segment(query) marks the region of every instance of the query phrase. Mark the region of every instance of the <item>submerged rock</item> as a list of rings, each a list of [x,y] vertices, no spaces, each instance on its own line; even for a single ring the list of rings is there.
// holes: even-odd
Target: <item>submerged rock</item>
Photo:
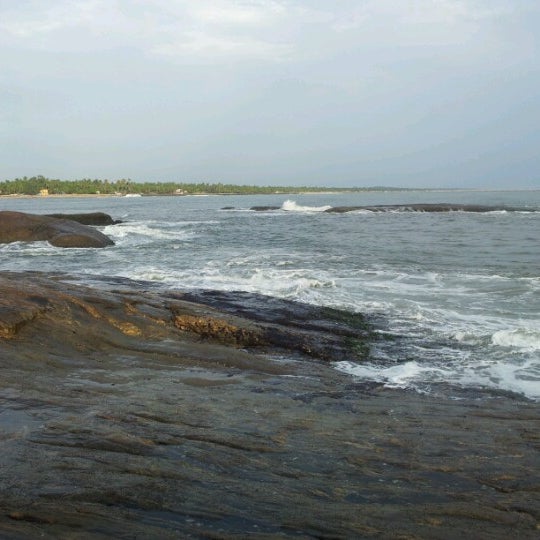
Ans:
[[[10,211],[0,211],[0,243],[44,241],[48,241],[52,245],[58,247],[66,247],[100,248],[115,244],[111,239],[96,229],[69,219],[59,219],[54,217]]]

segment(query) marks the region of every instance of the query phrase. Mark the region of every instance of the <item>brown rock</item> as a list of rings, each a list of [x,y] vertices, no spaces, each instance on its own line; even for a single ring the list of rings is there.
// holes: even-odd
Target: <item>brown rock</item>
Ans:
[[[51,217],[59,219],[68,219],[85,225],[102,226],[111,225],[121,223],[121,220],[115,220],[108,214],[101,212],[93,212],[91,213],[65,214],[60,213],[54,214],[46,214],[47,217]]]
[[[115,244],[112,240],[96,229],[71,220],[11,211],[0,211],[0,243],[8,243],[20,241],[26,242],[41,241],[47,241],[51,244],[58,247],[88,247],[99,248]]]
[[[40,274],[16,274],[2,273],[0,277],[0,339],[11,340],[40,327],[44,335],[65,336],[60,340],[66,350],[71,343],[75,349],[85,346],[96,348],[100,342],[106,348],[119,340],[123,344],[132,339],[134,349],[151,336],[171,339],[183,343],[197,341],[205,348],[211,344],[232,348],[271,351],[286,351],[324,360],[335,361],[345,358],[359,360],[363,359],[373,338],[366,326],[359,326],[355,315],[282,300],[272,299],[255,294],[239,297],[239,301],[245,300],[245,309],[239,314],[231,299],[222,293],[195,295],[173,292],[163,297],[142,293],[132,302],[129,296],[118,292],[98,292],[79,286],[71,286],[42,278]],[[38,353],[46,337],[41,337]]]

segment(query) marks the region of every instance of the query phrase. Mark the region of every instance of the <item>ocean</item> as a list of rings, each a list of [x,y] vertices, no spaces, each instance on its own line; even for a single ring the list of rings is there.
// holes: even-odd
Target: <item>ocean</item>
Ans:
[[[61,249],[44,243],[0,245],[0,271],[62,272],[87,285],[103,286],[97,278],[117,276],[148,282],[159,288],[247,291],[367,314],[373,325],[376,337],[367,363],[335,362],[334,367],[356,379],[458,399],[466,392],[480,396],[511,392],[532,400],[540,400],[540,191],[519,192],[477,191],[375,191],[371,192],[290,195],[64,198],[0,198],[0,209],[39,213],[71,213],[103,211],[124,222],[100,229],[115,241],[115,246],[103,249]],[[517,207],[518,211],[467,212],[459,211],[439,213],[408,211],[407,204],[442,202]],[[324,212],[328,207],[343,206],[402,205],[384,212],[358,211],[340,214]],[[278,208],[254,212],[253,206],[272,206]]]

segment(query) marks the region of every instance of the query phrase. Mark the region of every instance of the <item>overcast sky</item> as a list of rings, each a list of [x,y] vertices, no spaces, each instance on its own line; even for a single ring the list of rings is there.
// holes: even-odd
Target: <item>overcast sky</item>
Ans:
[[[0,0],[0,180],[39,174],[56,178],[129,178],[139,181],[200,181],[268,185],[540,188],[540,0]]]

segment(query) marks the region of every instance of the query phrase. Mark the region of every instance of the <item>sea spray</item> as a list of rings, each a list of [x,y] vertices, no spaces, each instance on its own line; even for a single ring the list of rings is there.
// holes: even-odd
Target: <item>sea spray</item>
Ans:
[[[286,200],[281,207],[282,210],[292,212],[324,212],[332,208],[330,205],[318,206],[317,207],[313,206],[306,206],[298,205],[295,201],[291,200]]]

